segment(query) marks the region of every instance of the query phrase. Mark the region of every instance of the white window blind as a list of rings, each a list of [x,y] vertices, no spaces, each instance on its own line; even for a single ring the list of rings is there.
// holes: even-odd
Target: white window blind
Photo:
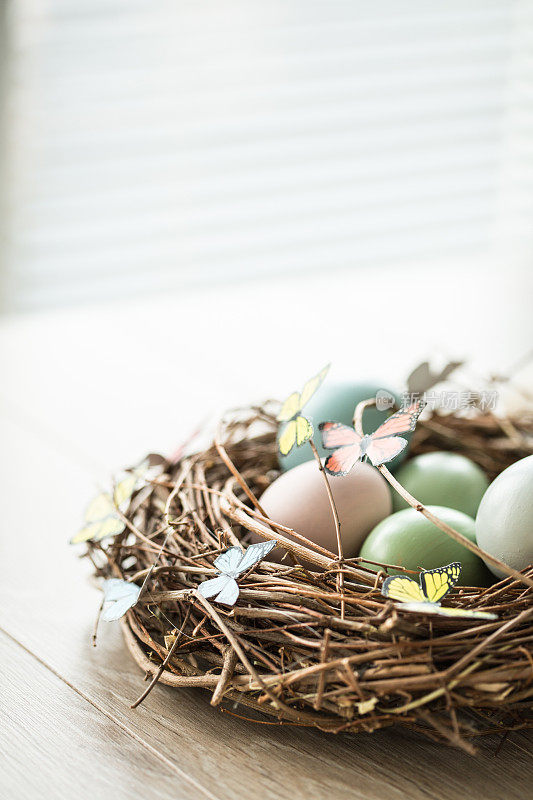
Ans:
[[[17,0],[8,19],[9,58],[7,106],[8,202],[8,256],[3,277],[5,305],[14,311],[184,287],[195,284],[316,270],[365,269],[446,255],[491,252],[503,234],[526,237],[531,192],[525,169],[530,149],[531,30],[532,4],[527,0],[481,0],[341,2],[230,0],[152,2],[148,0]]]

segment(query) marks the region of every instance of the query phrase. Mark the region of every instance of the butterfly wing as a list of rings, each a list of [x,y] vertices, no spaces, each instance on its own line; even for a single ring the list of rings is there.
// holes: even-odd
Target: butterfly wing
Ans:
[[[439,607],[437,604],[433,604],[426,601],[417,601],[413,602],[402,602],[398,607],[400,610],[409,611],[417,613],[432,614],[437,614]]]
[[[238,572],[237,571],[243,557],[243,552],[241,548],[236,546],[230,548],[218,556],[214,562],[214,566],[222,573],[226,574]]]
[[[407,380],[407,390],[409,394],[426,392],[437,384],[444,381],[458,368],[462,366],[465,362],[450,362],[439,372],[431,372],[429,363],[425,361],[418,366],[412,371]]]
[[[435,603],[439,602],[454,586],[458,581],[461,571],[461,562],[453,562],[448,565],[435,569],[422,571],[419,576],[420,586],[425,596],[430,602]]]
[[[78,532],[75,536],[71,538],[70,543],[75,544],[81,543],[93,540],[97,536],[102,526],[102,522],[98,521],[85,526],[81,529]]]
[[[136,591],[138,596],[139,588],[136,584],[119,579],[112,578],[105,581],[103,586],[104,594],[104,602],[118,600],[132,596]]]
[[[75,544],[90,541],[99,541],[108,536],[115,536],[124,531],[125,525],[123,521],[113,511],[108,516],[96,521],[90,522],[83,527],[71,540],[71,544]]]
[[[106,492],[102,492],[93,499],[86,508],[84,516],[86,523],[93,523],[102,520],[110,515],[114,513],[115,509],[110,495]]]
[[[239,587],[234,577],[247,571],[268,554],[276,545],[276,541],[269,541],[254,544],[248,547],[244,554],[239,547],[232,547],[223,553],[215,560],[214,564],[223,574],[201,583],[198,588],[199,593],[206,598],[215,597],[216,601],[229,606],[233,606],[239,595]]]
[[[238,573],[241,574],[249,570],[253,566],[267,556],[276,545],[276,541],[266,541],[250,545],[247,549],[238,566]]]
[[[497,615],[493,613],[481,611],[448,607],[442,607],[436,603],[424,602],[410,602],[401,604],[400,609],[413,612],[426,614],[437,615],[446,617],[472,619],[496,619]]]
[[[133,583],[117,579],[109,579],[104,582],[104,609],[102,613],[102,618],[106,621],[114,621],[120,619],[131,608],[136,604],[140,593],[140,587]]]
[[[390,576],[383,581],[382,592],[383,596],[405,603],[427,603],[421,588],[417,582],[408,576],[399,575],[401,576]]]
[[[348,474],[360,458],[361,454],[360,444],[361,438],[357,432],[351,427],[337,422],[322,422],[319,426],[321,433],[323,446],[327,449],[337,449],[326,459],[325,468],[328,473],[337,476],[342,476]]]
[[[111,516],[106,519],[96,524],[95,529],[91,536],[91,541],[99,541],[109,536],[115,536],[124,531],[125,525],[122,520],[115,516]]]
[[[233,606],[238,598],[239,594],[239,587],[236,581],[232,578],[228,578],[224,588],[219,593],[215,599],[218,602],[228,606]]]
[[[216,595],[223,591],[229,582],[234,580],[227,575],[223,574],[209,580],[204,581],[198,585],[198,592],[207,599]]]
[[[306,383],[301,393],[297,392],[292,393],[285,401],[276,419],[281,422],[290,420],[300,412],[318,389],[324,380],[329,370],[330,365],[328,364],[316,375],[308,381]]]
[[[321,433],[323,446],[327,449],[334,449],[340,447],[358,445],[361,441],[361,437],[352,427],[336,422],[320,422],[319,429]]]
[[[102,612],[101,616],[104,621],[108,622],[115,621],[123,617],[126,613],[134,604],[136,603],[129,598],[124,598],[107,605]]]
[[[399,411],[392,415],[371,435],[373,440],[399,435],[411,432],[415,429],[418,418],[422,412],[426,404],[424,400],[419,400],[406,408]]]
[[[394,459],[407,446],[408,441],[398,436],[374,440],[373,436],[371,442],[366,449],[366,454],[374,466],[378,466]]]
[[[472,609],[471,610],[452,607],[447,607],[435,606],[436,610],[432,612],[447,617],[456,617],[478,619],[497,619],[497,615],[491,612],[486,612],[478,610]]]
[[[108,536],[115,536],[124,531],[126,524],[117,516],[117,507],[127,503],[135,487],[136,481],[135,476],[127,476],[124,480],[118,483],[112,496],[106,492],[100,493],[90,502],[85,512],[85,526],[71,539],[71,543],[75,544],[87,541],[99,541]]]
[[[418,365],[410,374],[407,379],[407,390],[410,395],[416,392],[424,393],[434,385],[433,380],[433,376],[430,370],[430,366],[428,360]]]
[[[305,384],[301,394],[300,403],[300,408],[297,410],[302,410],[316,392],[323,382],[331,366],[328,364],[316,375]]]
[[[297,425],[296,420],[291,420],[286,425],[282,431],[278,439],[278,448],[280,453],[285,456],[290,452],[296,443],[297,439]]]
[[[135,489],[138,479],[138,477],[134,474],[127,474],[126,477],[117,483],[115,488],[113,497],[115,506],[122,509],[125,504],[128,503]]]
[[[310,421],[303,416],[299,415],[295,420],[296,424],[296,444],[298,447],[300,446],[311,438],[313,434],[313,426]]]
[[[294,392],[286,399],[277,417],[277,421],[283,422],[291,420],[302,408],[301,398],[299,392]]]
[[[324,467],[327,473],[339,477],[349,474],[355,465],[361,459],[361,450],[358,444],[352,446],[342,447],[337,450],[328,457],[325,462]]]

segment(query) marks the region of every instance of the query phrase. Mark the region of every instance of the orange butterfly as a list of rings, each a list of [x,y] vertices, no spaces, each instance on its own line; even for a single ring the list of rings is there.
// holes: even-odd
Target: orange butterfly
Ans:
[[[347,475],[358,461],[368,458],[374,466],[378,466],[395,458],[407,446],[408,441],[399,435],[413,431],[418,418],[426,404],[424,400],[419,400],[408,407],[397,412],[391,416],[372,434],[360,436],[352,427],[336,422],[323,422],[319,424],[324,448],[336,450],[326,459],[325,468],[329,474],[339,476]]]

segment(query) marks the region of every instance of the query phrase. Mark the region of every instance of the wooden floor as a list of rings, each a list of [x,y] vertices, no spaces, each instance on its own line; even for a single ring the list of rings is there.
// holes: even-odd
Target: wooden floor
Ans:
[[[331,798],[456,800],[465,797],[504,800],[527,797],[532,781],[532,738],[523,732],[508,736],[495,756],[498,740],[484,741],[474,758],[407,734],[387,731],[369,735],[335,737],[305,729],[256,724],[213,709],[204,693],[157,687],[136,711],[129,708],[144,687],[142,675],[126,653],[118,625],[101,624],[97,648],[91,647],[91,634],[100,595],[90,583],[88,566],[67,543],[97,480],[103,482],[110,471],[152,449],[171,450],[191,425],[212,407],[293,388],[329,354],[345,372],[351,372],[358,341],[360,369],[398,377],[430,344],[421,337],[402,355],[402,343],[409,334],[409,322],[399,320],[395,340],[365,339],[347,313],[356,290],[371,297],[382,277],[359,279],[356,275],[342,286],[340,345],[324,338],[320,327],[301,312],[297,320],[300,340],[310,345],[295,375],[293,353],[279,324],[273,325],[276,291],[265,286],[243,289],[241,294],[192,295],[131,306],[86,309],[5,320],[0,327],[0,370],[2,526],[0,537],[0,797],[12,800],[40,798],[200,798]],[[503,324],[488,347],[489,328],[472,329],[470,343],[473,354],[495,359],[498,368],[512,361],[527,329],[516,304],[501,304],[507,292],[499,278],[487,276],[483,297],[483,314],[498,311]],[[289,304],[298,296],[304,305],[321,294],[321,284],[283,286],[283,296]],[[468,326],[460,318],[461,301],[458,297],[457,327],[448,330],[447,343],[456,356]],[[445,305],[456,289],[443,288],[438,302]],[[462,277],[463,289],[470,293],[477,278]],[[394,290],[383,308],[387,315],[395,305]],[[196,319],[196,334],[186,339],[184,332]],[[445,320],[432,308],[437,328]]]

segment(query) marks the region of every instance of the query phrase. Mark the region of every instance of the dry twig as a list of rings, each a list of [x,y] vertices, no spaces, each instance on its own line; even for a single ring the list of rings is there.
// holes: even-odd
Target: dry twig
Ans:
[[[139,665],[154,678],[138,703],[158,681],[175,687],[198,686],[213,692],[212,703],[238,702],[289,724],[314,725],[326,731],[369,731],[397,724],[469,750],[472,736],[533,726],[533,591],[533,569],[507,578],[490,588],[460,587],[450,595],[450,602],[470,608],[485,608],[499,614],[495,622],[438,617],[432,619],[400,610],[381,595],[380,588],[388,565],[376,565],[375,571],[359,566],[357,559],[344,557],[340,535],[338,559],[300,536],[297,541],[287,538],[289,531],[266,517],[257,498],[277,474],[275,410],[266,405],[225,421],[214,446],[193,456],[166,462],[162,476],[143,487],[144,499],[126,512],[127,530],[105,547],[89,544],[89,552],[101,575],[146,581],[141,598],[123,621],[127,645]],[[511,422],[512,440],[489,413],[470,418],[435,416],[419,423],[411,447],[412,454],[447,448],[470,455],[492,477],[512,462],[532,452],[533,419]],[[294,567],[265,562],[241,581],[241,593],[234,610],[207,602],[195,592],[200,581],[213,576],[213,560],[228,543],[246,542],[251,532],[276,541],[293,555]]]

